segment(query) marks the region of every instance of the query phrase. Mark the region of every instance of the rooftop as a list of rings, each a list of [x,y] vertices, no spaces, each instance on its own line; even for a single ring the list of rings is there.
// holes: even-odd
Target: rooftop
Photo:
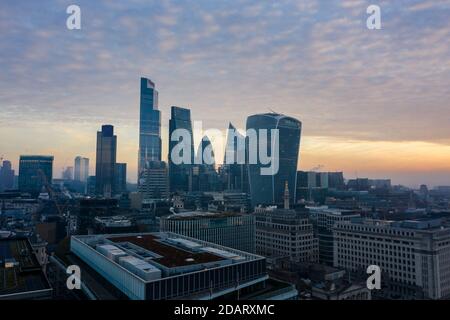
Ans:
[[[0,239],[0,299],[11,298],[20,298],[21,295],[27,298],[31,298],[35,294],[48,294],[52,291],[49,283],[42,270],[34,254],[31,246],[28,240],[24,239]]]
[[[164,217],[164,219],[171,220],[192,220],[208,218],[221,218],[232,217],[241,216],[244,214],[238,213],[227,213],[199,211],[191,211],[187,212],[182,212],[175,214],[169,215]]]
[[[157,254],[162,257],[155,258],[154,261],[169,268],[192,265],[212,262],[224,260],[224,258],[217,255],[205,252],[200,252],[188,251],[179,247],[175,246],[175,244],[170,244],[162,242],[160,238],[152,234],[145,234],[143,235],[138,235],[119,237],[112,237],[108,239],[115,243],[119,243],[128,242],[147,250]]]

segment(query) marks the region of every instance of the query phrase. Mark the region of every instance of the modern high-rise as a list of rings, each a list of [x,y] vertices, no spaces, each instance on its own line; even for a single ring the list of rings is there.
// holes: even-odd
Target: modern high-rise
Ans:
[[[78,155],[75,159],[74,179],[75,181],[86,182],[89,176],[89,160],[90,159],[79,156]]]
[[[171,118],[169,121],[169,156],[168,154],[169,164],[170,188],[171,192],[178,192],[182,191],[187,192],[189,189],[189,176],[192,165],[194,162],[194,147],[192,127],[191,117],[191,113],[189,109],[173,106],[171,107]],[[183,150],[190,150],[189,163],[175,164],[172,159],[172,151],[175,147],[175,146],[183,145]],[[185,141],[181,139],[178,141],[172,141],[172,135],[177,129],[184,130],[189,133],[190,139]],[[179,154],[180,157],[187,156],[181,151]]]
[[[13,189],[14,185],[14,170],[12,170],[12,166],[10,161],[4,160],[2,166],[0,166],[0,192],[4,190]]]
[[[53,164],[54,156],[46,156],[32,155],[30,156],[20,156],[19,167],[19,189],[21,192],[25,192],[29,193],[33,195],[37,195],[41,192],[43,187],[48,184],[51,184],[53,177]]]
[[[235,249],[251,253],[255,253],[255,217],[249,214],[233,213],[215,213],[199,211],[182,212],[160,218],[160,230],[163,232],[172,232]]]
[[[313,232],[313,226],[305,212],[286,209],[278,209],[274,207],[258,207],[255,208],[256,228],[256,253],[269,258],[287,258],[292,261],[299,262],[318,262],[318,241]]]
[[[125,163],[116,163],[115,170],[115,185],[114,190],[115,194],[121,194],[127,191],[127,184],[126,180],[127,174],[127,164]]]
[[[96,164],[96,194],[100,196],[111,197],[114,193],[115,181],[114,177],[115,173],[117,145],[117,137],[114,133],[114,127],[111,125],[103,125],[102,130],[97,132],[97,141]]]
[[[169,178],[167,164],[162,161],[149,161],[147,168],[143,172],[140,179],[138,186],[138,192],[141,193],[144,200],[152,200],[169,199]]]
[[[262,205],[283,204],[283,197],[286,180],[290,190],[296,190],[297,170],[297,166],[299,155],[300,141],[302,124],[299,120],[280,114],[270,113],[249,116],[246,125],[247,133],[253,129],[256,133],[256,141],[247,135],[247,148],[249,180],[252,206]],[[266,154],[278,160],[278,171],[271,175],[268,171],[264,176],[261,169],[270,167],[270,165],[262,164],[259,154]],[[272,140],[276,141],[272,136],[272,130],[278,130],[278,141],[279,153],[272,154]],[[261,134],[263,129],[267,130],[267,141],[266,150],[260,150],[260,144]],[[248,146],[256,146],[254,151],[258,150],[258,155],[256,163],[252,163],[252,156],[256,157],[257,155],[248,154],[253,151]],[[290,202],[295,204],[295,191],[290,194]]]
[[[74,178],[74,168],[72,167],[66,167],[63,171],[62,175],[62,179],[69,181],[72,181]]]
[[[138,180],[139,181],[145,169],[150,161],[161,161],[161,114],[158,108],[158,92],[155,88],[155,84],[149,79],[145,78],[141,78],[140,97],[140,110],[139,141]]]
[[[226,190],[231,190],[235,191],[248,192],[248,173],[245,161],[245,137],[239,133],[235,127],[230,123],[229,125],[224,157],[224,164],[222,168],[225,174],[226,180]]]
[[[345,268],[354,276],[359,274],[367,278],[366,269],[373,264],[381,268],[381,290],[375,290],[374,293],[385,298],[416,299],[448,299],[450,295],[450,227],[439,219],[432,219],[395,221],[362,219],[355,219],[347,222],[338,222],[334,227],[333,232],[335,240],[334,245],[334,266]]]

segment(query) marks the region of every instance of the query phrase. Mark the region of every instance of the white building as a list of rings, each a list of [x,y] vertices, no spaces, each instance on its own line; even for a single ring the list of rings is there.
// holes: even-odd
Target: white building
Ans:
[[[390,298],[412,299],[417,298],[435,299],[448,298],[450,294],[450,228],[444,225],[439,219],[414,221],[387,221],[363,219],[350,222],[341,222],[336,224],[333,232],[335,240],[334,245],[334,266],[344,268],[355,274],[359,272],[365,273],[369,265],[376,265],[381,268],[382,276],[382,287],[381,294]]]

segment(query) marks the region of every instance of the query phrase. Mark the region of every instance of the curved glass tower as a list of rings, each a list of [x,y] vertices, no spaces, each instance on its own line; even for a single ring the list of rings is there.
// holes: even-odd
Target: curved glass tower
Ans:
[[[140,127],[139,132],[140,136],[139,143],[139,165],[138,167],[139,179],[148,163],[152,161],[161,161],[161,115],[158,109],[158,92],[155,88],[155,84],[149,79],[145,78],[141,78],[140,105]]]
[[[270,165],[263,165],[260,161],[259,155],[257,164],[248,163],[248,171],[252,206],[263,205],[282,205],[286,181],[290,190],[294,190],[290,194],[290,202],[295,203],[296,178],[297,166],[299,154],[301,131],[302,125],[300,121],[294,118],[279,114],[271,113],[248,116],[246,126],[247,131],[253,129],[256,131],[258,143],[258,153],[259,149],[260,129],[266,129],[268,135],[267,144],[267,154],[271,156],[271,147],[270,130],[275,129],[279,129],[279,154],[271,157],[277,157],[279,162],[279,169],[277,173],[273,175],[261,175],[261,169]],[[254,143],[247,138],[247,150],[249,150],[248,143]]]

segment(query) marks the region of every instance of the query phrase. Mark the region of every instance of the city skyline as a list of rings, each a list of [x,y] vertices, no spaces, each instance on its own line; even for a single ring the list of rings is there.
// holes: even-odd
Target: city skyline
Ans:
[[[0,77],[0,136],[14,138],[0,140],[0,154],[11,161],[17,173],[20,154],[47,154],[55,156],[54,171],[72,165],[74,157],[80,154],[95,160],[95,133],[103,123],[112,123],[119,138],[117,162],[128,163],[128,181],[136,182],[139,142],[139,77],[148,77],[156,83],[160,95],[162,158],[167,161],[170,106],[179,105],[191,109],[193,121],[204,120],[203,126],[225,130],[230,122],[243,129],[248,115],[267,112],[269,108],[300,120],[303,124],[299,169],[304,171],[323,163],[325,171],[344,171],[346,177],[392,178],[394,183],[417,187],[421,182],[432,186],[448,184],[450,177],[449,81],[449,48],[446,40],[450,35],[450,28],[445,17],[450,9],[450,1],[399,1],[394,4],[384,1],[378,1],[383,13],[383,30],[371,31],[364,28],[368,1],[356,0],[321,2],[288,0],[273,2],[240,1],[241,6],[220,2],[214,7],[203,1],[181,3],[136,1],[131,4],[79,1],[83,14],[82,30],[70,32],[64,26],[66,1],[45,1],[47,10],[37,10],[40,4],[18,1],[3,6],[0,15],[0,59],[3,71]],[[214,150],[217,159],[223,159],[223,150]],[[194,136],[196,147],[202,137]],[[182,19],[192,13],[192,20]]]

